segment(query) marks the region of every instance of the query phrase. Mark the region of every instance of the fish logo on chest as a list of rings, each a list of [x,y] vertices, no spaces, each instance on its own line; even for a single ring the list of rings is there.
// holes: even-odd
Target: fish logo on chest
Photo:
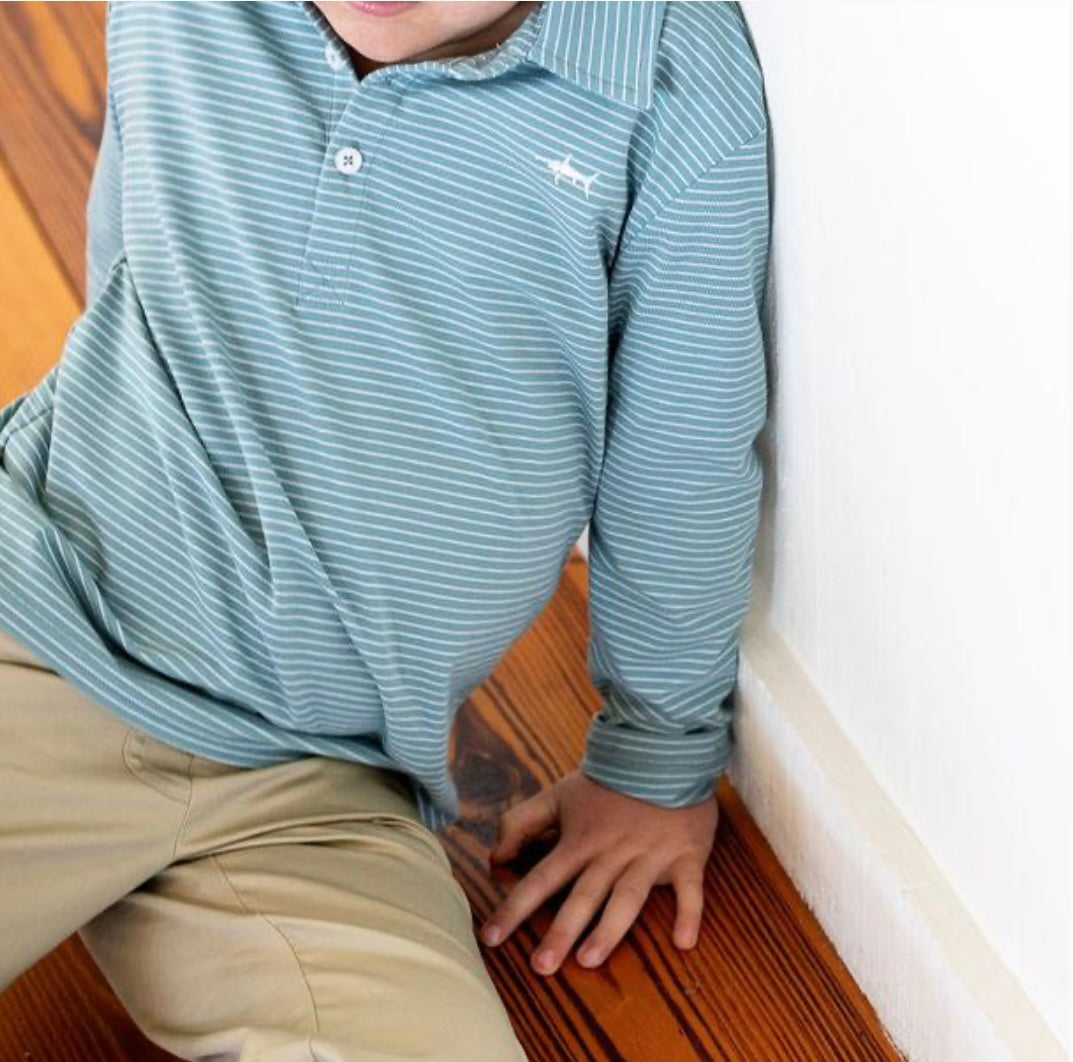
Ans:
[[[589,198],[591,187],[596,178],[600,174],[598,170],[588,174],[584,174],[575,167],[572,161],[572,154],[568,155],[561,159],[549,158],[537,155],[535,157],[546,165],[547,169],[554,177],[554,182],[557,186],[561,180],[568,180],[571,186],[583,189],[586,198]]]

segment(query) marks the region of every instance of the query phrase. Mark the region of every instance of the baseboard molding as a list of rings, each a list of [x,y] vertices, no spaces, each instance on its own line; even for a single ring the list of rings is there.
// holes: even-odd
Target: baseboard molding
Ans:
[[[1058,1062],[1069,1058],[1058,1039],[983,935],[922,843],[874,778],[783,641],[754,608],[743,623],[734,730],[737,743],[727,776],[882,1021],[893,1043],[913,1062]]]

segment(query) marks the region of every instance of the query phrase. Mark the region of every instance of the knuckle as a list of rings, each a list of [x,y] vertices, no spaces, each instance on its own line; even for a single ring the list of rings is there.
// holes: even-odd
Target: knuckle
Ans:
[[[647,897],[649,890],[647,886],[643,886],[641,883],[629,880],[623,880],[615,887],[615,891],[620,900],[633,904],[641,902]]]
[[[602,900],[604,891],[592,885],[585,886],[577,885],[562,906],[582,910],[590,910],[596,907]]]
[[[702,868],[692,867],[685,867],[679,871],[677,877],[680,884],[687,887],[696,888],[701,888],[704,880],[704,874]]]
[[[703,881],[705,870],[706,861],[692,854],[683,857],[677,861],[676,870],[680,879],[690,883],[698,883]]]
[[[619,899],[632,903],[639,903],[644,901],[649,894],[657,875],[653,867],[642,864],[634,864],[632,868],[619,878],[615,885],[614,890]]]
[[[558,890],[561,886],[565,876],[564,869],[559,862],[549,862],[539,865],[533,869],[529,876],[530,886],[532,890],[543,895],[548,895]]]

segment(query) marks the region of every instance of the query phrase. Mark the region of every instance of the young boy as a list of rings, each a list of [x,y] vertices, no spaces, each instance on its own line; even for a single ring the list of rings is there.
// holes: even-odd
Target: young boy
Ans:
[[[460,815],[446,756],[455,711],[550,600],[570,549],[590,520],[590,675],[604,697],[578,770],[503,815],[496,860],[554,826],[559,841],[483,926],[505,938],[552,894],[578,879],[532,959],[538,973],[554,972],[580,939],[579,962],[598,965],[630,928],[654,884],[675,886],[675,944],[692,947],[701,926],[703,870],[717,827],[714,785],[727,765],[738,628],[747,606],[762,473],[753,443],[768,413],[760,311],[768,247],[767,130],[760,71],[737,3],[116,4],[108,7],[108,110],[88,208],[88,302],[49,375],[0,413],[0,735],[2,986],[75,929],[149,1038],[186,1059],[524,1058],[483,963],[466,900],[435,831]]]

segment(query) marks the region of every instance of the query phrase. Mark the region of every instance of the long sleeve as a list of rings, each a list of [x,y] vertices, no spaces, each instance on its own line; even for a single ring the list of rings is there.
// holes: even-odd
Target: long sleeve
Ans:
[[[86,244],[85,248],[86,298],[87,305],[93,301],[108,270],[123,248],[122,220],[122,148],[109,76],[109,86],[106,97],[105,112],[98,154],[90,184],[86,207]],[[109,3],[107,18],[110,27],[114,7]]]
[[[650,217],[617,254],[610,280],[612,331],[604,459],[590,520],[588,669],[604,704],[590,724],[581,771],[609,788],[664,807],[686,806],[708,798],[729,760],[730,693],[736,681],[739,628],[748,606],[763,473],[754,442],[767,417],[767,385],[761,315],[769,236],[766,128],[692,179]]]

